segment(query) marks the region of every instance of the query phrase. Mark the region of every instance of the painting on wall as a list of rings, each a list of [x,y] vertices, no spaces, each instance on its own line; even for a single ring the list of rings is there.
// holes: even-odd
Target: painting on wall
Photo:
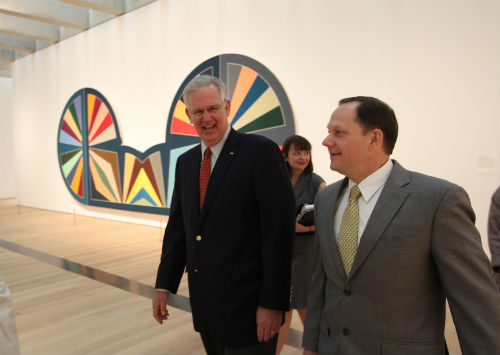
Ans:
[[[181,98],[183,89],[191,79],[200,74],[207,74],[219,77],[226,83],[229,98],[231,102],[230,125],[240,132],[261,134],[280,144],[290,135],[295,134],[295,126],[291,106],[283,88],[274,75],[260,63],[246,56],[234,54],[224,54],[209,59],[198,66],[187,76],[174,97],[168,117],[166,137],[165,143],[156,145],[142,152],[122,144],[117,121],[111,106],[104,96],[95,89],[85,88],[78,90],[68,101],[61,116],[58,135],[58,156],[61,173],[69,191],[76,200],[86,205],[158,214],[169,214],[174,182],[175,164],[179,156],[199,143],[200,139],[185,112],[185,105]]]

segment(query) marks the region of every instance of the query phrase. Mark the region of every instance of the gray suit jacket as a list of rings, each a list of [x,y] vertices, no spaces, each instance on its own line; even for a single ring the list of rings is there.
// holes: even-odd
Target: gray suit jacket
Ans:
[[[500,267],[500,186],[494,193],[491,199],[490,209],[489,213],[488,224],[488,233],[489,245],[491,253],[491,262],[493,267]]]
[[[316,199],[316,238],[319,256],[308,300],[308,309],[304,333],[304,347],[322,354],[441,354],[444,348],[445,300],[448,299],[463,354],[500,354],[500,297],[492,278],[490,264],[482,248],[480,236],[474,225],[475,216],[466,193],[461,187],[443,180],[406,170],[394,160],[394,166],[363,233],[350,275],[347,279],[338,252],[334,233],[333,218],[339,196],[347,184],[347,178],[320,190]]]
[[[488,222],[488,237],[490,250],[491,254],[491,258],[492,268],[495,269],[494,278],[498,288],[500,289],[500,273],[498,272],[500,267],[500,188],[497,188],[492,197],[490,207]]]

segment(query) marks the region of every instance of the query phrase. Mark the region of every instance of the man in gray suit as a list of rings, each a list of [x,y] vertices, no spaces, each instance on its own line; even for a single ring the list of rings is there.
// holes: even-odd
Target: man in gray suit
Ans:
[[[322,143],[328,148],[331,160],[331,169],[345,175],[344,179],[321,190],[316,199],[316,237],[319,256],[309,296],[303,343],[306,353],[337,354],[443,354],[445,346],[444,333],[446,298],[449,303],[463,354],[500,354],[500,297],[493,280],[489,261],[482,248],[480,236],[474,225],[475,216],[466,193],[462,188],[447,181],[406,170],[397,161],[389,159],[397,138],[398,126],[394,112],[388,105],[377,99],[369,97],[355,97],[341,100],[339,106],[332,115],[328,125],[328,135]]]

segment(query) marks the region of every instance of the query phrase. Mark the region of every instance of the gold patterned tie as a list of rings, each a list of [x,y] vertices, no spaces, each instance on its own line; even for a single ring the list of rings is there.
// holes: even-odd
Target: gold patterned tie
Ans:
[[[359,209],[358,204],[358,199],[361,195],[361,191],[357,185],[354,185],[350,191],[349,200],[341,221],[338,240],[338,249],[346,274],[349,275],[356,253],[358,244]]]

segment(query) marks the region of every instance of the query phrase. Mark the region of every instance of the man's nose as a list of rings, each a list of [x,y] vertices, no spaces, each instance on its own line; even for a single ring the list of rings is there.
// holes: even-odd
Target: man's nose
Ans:
[[[209,112],[208,113],[208,109],[204,109],[202,113],[201,119],[204,120],[211,118],[211,116]]]

